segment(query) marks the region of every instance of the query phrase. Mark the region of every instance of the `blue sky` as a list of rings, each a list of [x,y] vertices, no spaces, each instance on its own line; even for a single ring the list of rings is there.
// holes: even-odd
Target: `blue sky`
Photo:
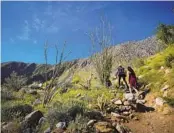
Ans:
[[[171,11],[174,6],[174,2],[120,2],[117,1],[113,2],[2,2],[1,4],[2,8],[1,12],[2,43],[1,42],[2,57],[1,62],[14,61],[32,62],[39,63],[44,63],[43,49],[45,41],[47,40],[49,44],[58,44],[60,50],[65,40],[67,43],[66,51],[72,53],[68,56],[67,60],[88,57],[89,55],[90,43],[90,39],[85,33],[97,27],[100,23],[100,16],[106,15],[113,28],[112,32],[114,43],[115,44],[127,41],[136,40],[140,40],[153,35],[155,31],[156,26],[160,23],[170,24],[174,24],[174,12]],[[49,56],[48,62],[53,65],[55,58],[55,53],[53,48],[50,48],[48,52]]]

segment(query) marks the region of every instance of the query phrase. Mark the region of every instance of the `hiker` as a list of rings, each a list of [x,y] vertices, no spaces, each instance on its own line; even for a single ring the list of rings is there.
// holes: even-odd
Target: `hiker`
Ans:
[[[127,67],[129,74],[129,83],[130,87],[129,88],[130,93],[132,93],[132,90],[135,90],[136,93],[138,93],[137,86],[137,80],[136,75],[133,69],[129,66],[128,65],[128,69]]]
[[[126,74],[125,70],[122,66],[121,63],[117,69],[116,75],[115,75],[117,79],[118,76],[118,81],[119,87],[120,89],[120,87],[121,77],[126,85],[127,89],[129,88],[129,87],[126,81]]]

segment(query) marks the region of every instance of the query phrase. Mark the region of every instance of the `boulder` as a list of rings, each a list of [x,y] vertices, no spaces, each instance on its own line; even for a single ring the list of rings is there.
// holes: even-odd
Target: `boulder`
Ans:
[[[136,103],[145,104],[146,102],[146,100],[141,100],[137,99],[136,102]]]
[[[87,124],[87,126],[93,126],[96,121],[97,120],[90,120]]]
[[[57,128],[61,129],[65,129],[66,127],[66,122],[58,122],[56,125]]]
[[[162,66],[161,65],[160,70],[164,70],[164,66]]]
[[[50,127],[48,128],[43,132],[46,133],[51,133],[51,131]]]
[[[40,125],[41,125],[47,121],[48,120],[44,117],[41,117],[38,123]]]
[[[42,85],[35,82],[33,84],[29,85],[29,88],[34,89],[40,89]]]
[[[32,127],[38,125],[40,118],[44,117],[43,116],[42,112],[38,110],[32,112],[26,116],[24,122],[23,120],[24,127]]]
[[[123,115],[127,116],[130,115],[130,112],[126,111],[124,113],[123,111]]]
[[[125,92],[124,97],[127,101],[131,101],[134,100],[134,96],[135,97],[133,93],[126,93]]]
[[[121,100],[117,100],[113,103],[117,105],[122,105],[122,101]]]
[[[124,101],[123,105],[128,106],[130,105],[130,102],[128,101]]]
[[[163,106],[163,105],[165,102],[166,101],[162,99],[164,98],[158,97],[155,99],[155,104],[159,106]]]
[[[130,106],[119,106],[119,110],[120,112],[127,111],[131,110],[132,107]]]
[[[111,112],[111,116],[118,118],[122,117],[121,116],[121,115],[117,113]]]

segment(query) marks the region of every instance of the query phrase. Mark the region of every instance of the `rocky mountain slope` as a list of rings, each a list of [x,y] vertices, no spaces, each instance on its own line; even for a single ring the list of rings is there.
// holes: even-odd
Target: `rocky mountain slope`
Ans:
[[[156,52],[160,50],[160,48],[156,39],[157,38],[153,36],[143,40],[137,41],[132,41],[123,43],[119,45],[112,46],[111,48],[115,60],[113,61],[116,63],[122,62],[124,61],[129,62],[133,59],[143,57],[147,57],[156,53]],[[53,66],[49,65],[48,64],[48,69],[49,70],[45,71],[45,65],[43,64],[28,63],[20,62],[4,62],[6,63],[1,63],[1,81],[3,85],[5,78],[9,77],[10,75],[13,71],[17,72],[18,75],[23,75],[27,76],[28,79],[27,83],[29,84],[33,82],[33,81],[37,81],[44,82],[44,76],[45,72],[48,74],[48,78],[51,78],[53,70]],[[65,62],[59,74],[60,75],[66,70],[72,68],[70,67],[78,68],[82,68],[87,66],[87,65],[91,64],[90,60],[87,58],[85,59],[79,59],[68,62]]]
[[[101,85],[97,76],[93,71],[93,68],[89,67],[91,63],[89,59],[80,59],[69,62],[65,62],[59,74],[61,75],[58,79],[66,79],[68,76],[68,82],[62,81],[66,86],[60,86],[57,80],[52,89],[56,90],[50,102],[45,106],[43,106],[43,100],[45,92],[45,83],[40,84],[36,83],[24,86],[19,90],[15,90],[14,88],[2,87],[1,94],[2,118],[2,132],[25,133],[75,133],[79,132],[84,133],[153,133],[163,133],[165,132],[172,133],[174,125],[173,121],[174,93],[174,46],[170,45],[157,54],[158,49],[156,42],[153,37],[133,43],[129,42],[121,45],[112,47],[113,53],[117,57],[121,58],[121,53],[126,52],[122,55],[126,55],[121,61],[132,60],[135,58],[143,57],[139,60],[141,62],[134,65],[134,69],[138,78],[138,83],[142,83],[140,87],[138,87],[138,92],[131,93],[125,89],[123,84],[120,89],[117,86],[118,81],[111,75],[112,86],[108,88]],[[8,63],[3,63],[2,67],[7,68],[3,70],[16,69],[19,74],[27,74],[32,79],[33,75],[39,75],[44,76],[44,65],[34,65],[22,63],[10,63],[16,66],[14,67]],[[90,88],[83,87],[85,86],[91,73],[93,73],[93,77],[91,78],[91,83]],[[49,65],[47,73],[52,74],[53,66]],[[69,76],[69,71],[71,74],[72,66],[75,71],[73,75]],[[34,87],[31,85],[37,85],[42,87]],[[141,55],[142,48],[144,52]],[[33,81],[37,81],[34,78]],[[126,47],[125,49],[121,48]]]

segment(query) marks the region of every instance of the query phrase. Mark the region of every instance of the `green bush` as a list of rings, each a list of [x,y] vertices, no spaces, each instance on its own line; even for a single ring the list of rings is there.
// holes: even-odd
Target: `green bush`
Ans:
[[[17,90],[21,89],[21,87],[25,85],[27,80],[27,78],[22,76],[18,76],[16,72],[13,71],[10,75],[10,77],[6,78],[5,79],[5,86],[10,89],[12,89],[16,91],[19,91]]]
[[[67,129],[69,133],[94,133],[94,128],[92,127],[88,128],[87,124],[89,120],[88,118],[81,115],[77,115],[77,116],[73,122],[72,120],[69,124]]]
[[[144,59],[142,58],[138,58],[140,59],[135,59],[133,62],[134,67],[137,67],[138,68],[145,65]]]
[[[167,56],[166,55],[165,62],[165,66],[170,67],[168,68],[172,68],[172,63],[174,63],[174,55],[170,54]]]
[[[6,90],[2,89],[1,92],[1,100],[5,100],[5,101],[9,100],[13,100],[16,99],[16,98],[11,91]]]
[[[72,80],[72,83],[75,84],[79,83],[80,81],[80,76],[76,75],[75,75]]]
[[[73,120],[75,120],[77,114],[81,114],[82,115],[84,113],[85,109],[84,105],[78,102],[74,101],[70,101],[69,103],[63,103],[59,102],[58,104],[58,102],[54,104],[52,109],[49,110],[47,116],[49,122],[52,127],[54,127],[54,126],[57,122],[64,121],[68,123],[69,122]]]
[[[8,121],[13,120],[17,118],[22,118],[24,117],[31,112],[32,112],[32,107],[30,105],[24,104],[26,105],[19,105],[7,106],[7,105],[2,107],[1,110],[1,120],[4,121]]]

